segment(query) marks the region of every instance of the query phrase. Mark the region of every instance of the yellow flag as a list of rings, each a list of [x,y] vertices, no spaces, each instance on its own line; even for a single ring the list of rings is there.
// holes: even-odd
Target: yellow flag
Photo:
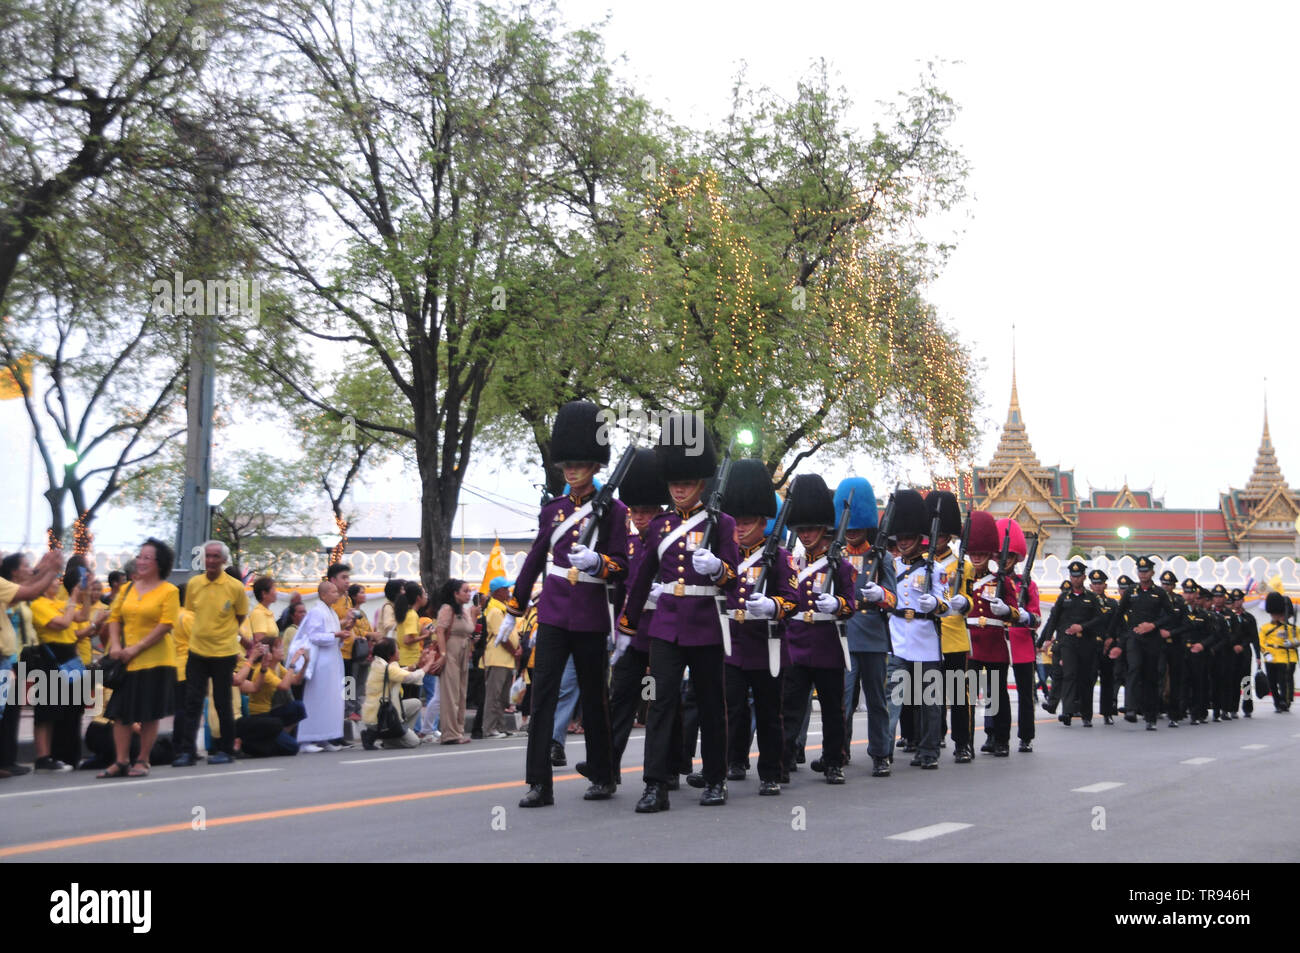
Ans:
[[[13,366],[7,365],[0,366],[0,400],[16,399],[22,397],[22,387],[31,388],[31,369],[35,355],[23,354]],[[21,379],[22,385],[18,384]]]
[[[498,538],[494,542],[487,564],[479,592],[483,594],[489,594],[488,582],[497,577],[506,575],[503,553]]]

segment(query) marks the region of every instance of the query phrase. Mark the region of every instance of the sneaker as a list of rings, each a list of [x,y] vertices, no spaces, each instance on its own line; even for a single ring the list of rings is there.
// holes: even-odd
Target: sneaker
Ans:
[[[299,753],[319,753],[324,752],[325,748],[314,743],[304,743],[299,745]]]
[[[435,733],[430,733],[420,737],[420,744],[436,744],[439,740]]]
[[[36,773],[60,773],[69,772],[74,770],[73,766],[58,760],[50,756],[46,756],[35,761],[34,769]]]
[[[325,751],[331,752],[337,752],[343,750],[345,746],[331,742],[326,742],[323,747]]]
[[[483,736],[488,739],[501,739],[511,737],[508,732],[498,730]]]
[[[32,768],[19,764],[3,765],[3,770],[7,772],[10,777],[22,776],[31,773]]]
[[[207,760],[208,765],[214,765],[231,763],[235,760],[233,756],[222,751],[217,751],[210,755]]]

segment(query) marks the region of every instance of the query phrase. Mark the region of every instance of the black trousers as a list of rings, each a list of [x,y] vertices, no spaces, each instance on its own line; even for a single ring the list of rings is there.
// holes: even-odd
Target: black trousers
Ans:
[[[1128,681],[1126,691],[1126,713],[1141,712],[1146,722],[1153,724],[1158,720],[1160,701],[1159,664],[1164,648],[1162,639],[1155,631],[1144,635],[1130,634],[1128,642]]]
[[[694,738],[688,738],[683,714],[681,741],[674,737],[673,722],[677,712],[684,669],[689,665],[699,720],[700,744],[703,762],[702,772],[707,784],[719,784],[725,782],[727,729],[722,645],[686,646],[652,638],[649,658],[651,685],[654,691],[647,717],[643,781],[666,784],[679,773],[679,760],[688,742],[694,749]]]
[[[1050,684],[1050,689],[1047,699],[1051,711],[1055,712],[1062,701],[1064,693],[1063,651],[1062,646],[1063,639],[1067,637],[1058,634],[1052,643],[1050,651],[1051,662],[1048,667]]]
[[[21,694],[15,685],[13,696],[13,701],[6,705],[3,715],[0,719],[0,768],[8,767],[17,763],[18,751],[18,734],[20,722],[20,706],[16,703]],[[11,678],[16,678],[16,671],[11,671]]]
[[[184,736],[180,738],[181,751],[194,755],[197,749],[196,736],[210,680],[213,685],[213,700],[219,723],[220,739],[214,739],[220,750],[233,756],[236,734],[231,699],[232,676],[239,656],[210,657],[199,655],[191,651],[186,664],[186,690],[184,714]]]
[[[823,736],[822,760],[826,767],[842,767],[844,752],[844,668],[817,668],[801,665],[791,665],[784,672],[783,696],[784,728],[783,763],[787,771],[794,766],[799,730],[806,713],[810,712],[810,689],[816,687],[821,714]]]
[[[994,744],[1009,745],[1011,721],[1011,707],[1008,686],[1008,663],[977,660],[972,660],[972,664],[981,674],[982,687],[990,700],[996,695],[996,708],[992,716],[985,715],[985,733],[991,733]]]
[[[614,666],[612,670],[610,693],[610,711],[614,774],[616,778],[621,774],[621,763],[638,710],[648,701],[647,696],[649,653],[629,648]],[[680,751],[682,731],[681,708],[680,704],[673,720],[671,746],[672,750]]]
[[[1064,714],[1077,714],[1090,721],[1093,714],[1093,686],[1096,682],[1099,650],[1097,639],[1088,635],[1061,635],[1061,643],[1063,678],[1062,700]],[[1017,675],[1018,694],[1023,694],[1022,683]]]
[[[572,655],[578,680],[586,747],[586,761],[594,783],[608,784],[613,780],[613,761],[606,668],[608,660],[605,632],[575,632],[547,624],[538,624],[533,689],[533,712],[530,723],[526,760],[526,783],[550,788],[553,778],[550,749],[560,684],[568,658]]]
[[[247,755],[253,757],[291,756],[297,754],[298,746],[287,730],[306,717],[306,710],[302,702],[294,700],[272,709],[266,713],[241,717],[236,724],[236,735],[242,742],[241,750]]]
[[[725,665],[725,692],[727,703],[729,739],[728,763],[744,765],[747,761],[750,747],[750,716],[747,693],[752,689],[754,702],[754,716],[759,751],[758,774],[761,781],[778,781],[781,771],[784,740],[782,713],[783,697],[783,676],[772,677],[768,670],[746,670],[730,665]]]
[[[1245,713],[1253,713],[1253,702],[1252,653],[1250,647],[1244,647],[1240,654],[1234,653],[1234,664],[1233,671],[1237,692],[1231,710],[1235,712],[1238,704]],[[1243,691],[1242,685],[1246,685]]]
[[[1296,663],[1292,662],[1269,662],[1264,666],[1269,679],[1272,699],[1275,709],[1282,710],[1289,708],[1294,696],[1294,671]]]
[[[1235,712],[1239,703],[1240,687],[1236,676],[1236,655],[1231,646],[1222,646],[1214,660],[1212,675],[1215,697],[1215,714]]]
[[[1185,683],[1187,704],[1191,717],[1199,721],[1205,719],[1211,706],[1211,692],[1210,669],[1213,659],[1208,652],[1193,653],[1189,651],[1185,660]]]
[[[675,735],[677,742],[672,750],[679,752],[678,774],[691,774],[694,770],[693,763],[700,731],[700,716],[693,676],[679,687],[679,703],[677,708]],[[649,715],[647,709],[647,731]]]
[[[1036,709],[1035,705],[1036,665],[1033,661],[1012,664],[1012,670],[1017,688],[1017,738],[1024,741],[1032,741],[1036,734]]]
[[[973,732],[973,710],[966,681],[965,674],[969,669],[968,653],[964,652],[943,653],[943,661],[945,701],[944,716],[951,708],[951,732],[954,744],[957,749],[972,746]],[[952,696],[948,690],[949,679],[947,672],[960,672],[962,677],[960,683],[953,679],[956,687],[956,697]],[[941,720],[941,740],[945,729],[944,724]]]
[[[1100,684],[1100,715],[1114,717],[1117,713],[1117,693],[1118,689],[1116,673],[1118,660],[1110,658],[1104,649],[1098,660],[1098,668]]]
[[[1186,718],[1187,706],[1187,696],[1185,690],[1185,662],[1187,655],[1187,649],[1179,639],[1166,642],[1162,641],[1162,649],[1168,680],[1168,696],[1165,710],[1171,720],[1182,720]]]

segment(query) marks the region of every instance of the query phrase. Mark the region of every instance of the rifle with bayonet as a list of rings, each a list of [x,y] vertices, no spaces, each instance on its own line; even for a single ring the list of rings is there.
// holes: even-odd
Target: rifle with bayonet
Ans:
[[[770,590],[773,586],[772,580],[781,569],[776,565],[785,530],[788,513],[788,504],[783,500],[772,530],[767,537],[760,559],[761,568],[754,590],[771,599]],[[767,620],[769,671],[774,678],[780,675],[780,633],[776,620]]]
[[[711,550],[716,535],[726,487],[732,467],[732,448],[735,442],[733,438],[728,444],[723,460],[716,473],[711,491],[705,503],[705,509],[708,516],[707,524],[703,532],[699,548]],[[732,654],[732,647],[729,623],[725,605],[726,597],[720,591],[714,596],[719,615],[724,652],[727,657]]]
[[[963,525],[953,591],[954,595],[960,594],[964,596],[963,589],[965,578],[965,571],[972,521],[970,512],[968,511]]]
[[[880,584],[884,561],[888,556],[888,543],[894,518],[895,504],[894,494],[891,493],[882,518],[874,541],[864,562],[863,572],[864,580]]]
[[[633,443],[626,448],[608,479],[604,482],[591,503],[591,513],[582,529],[577,543],[592,549],[600,527],[613,505],[615,492],[630,469],[638,447]],[[610,620],[610,633],[616,632],[614,597],[614,588],[609,582],[605,582],[605,594]],[[578,570],[572,567],[567,575],[570,583],[576,585],[578,581]]]
[[[937,512],[932,519],[929,531],[928,548],[925,571],[926,594],[930,592],[932,587],[936,551],[938,547],[937,539],[941,529],[941,518]]]
[[[839,570],[842,562],[851,504],[855,490],[851,490],[844,504],[838,521],[833,539],[827,553],[827,571],[821,592],[833,595],[839,595],[836,591]],[[846,669],[852,668],[852,663],[848,646],[845,621],[837,618],[835,624],[843,651]],[[854,601],[851,595],[847,597],[852,605]]]
[[[1020,593],[1020,606],[1027,610],[1030,598],[1029,585],[1039,543],[1039,536],[1035,533],[1027,534],[1028,544],[1027,554],[1023,576],[1023,586]]]

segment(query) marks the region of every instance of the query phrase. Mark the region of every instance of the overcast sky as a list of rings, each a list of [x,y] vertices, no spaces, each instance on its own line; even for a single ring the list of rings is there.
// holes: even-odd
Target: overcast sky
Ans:
[[[1300,418],[1292,369],[1300,366],[1300,322],[1294,298],[1300,197],[1293,172],[1300,139],[1296,115],[1300,5],[1279,3],[817,3],[598,2],[563,0],[560,8],[575,27],[611,15],[605,30],[609,53],[626,55],[625,76],[677,120],[700,128],[726,114],[734,74],[744,60],[751,80],[788,93],[813,60],[823,56],[860,107],[856,122],[866,130],[881,113],[875,105],[914,85],[925,62],[940,59],[939,80],[962,109],[951,136],[971,164],[970,197],[958,214],[933,225],[935,238],[956,233],[957,251],[927,295],[985,365],[980,384],[989,425],[975,462],[987,462],[1006,412],[1011,370],[1011,325],[1015,325],[1020,400],[1031,440],[1041,462],[1074,468],[1078,487],[1153,486],[1170,507],[1214,507],[1219,492],[1246,483],[1258,448],[1267,376],[1270,424],[1283,474],[1300,486]],[[471,485],[531,503],[537,474],[494,473],[482,454],[469,471]],[[475,513],[476,497],[466,496],[468,533],[506,531],[498,512]],[[21,465],[0,476],[6,511],[25,506]],[[0,406],[0,425],[21,443],[27,428],[16,401]],[[373,479],[359,499],[391,500],[395,482]],[[104,521],[100,534],[129,540],[137,535],[129,520]],[[19,535],[8,525],[0,546]]]

